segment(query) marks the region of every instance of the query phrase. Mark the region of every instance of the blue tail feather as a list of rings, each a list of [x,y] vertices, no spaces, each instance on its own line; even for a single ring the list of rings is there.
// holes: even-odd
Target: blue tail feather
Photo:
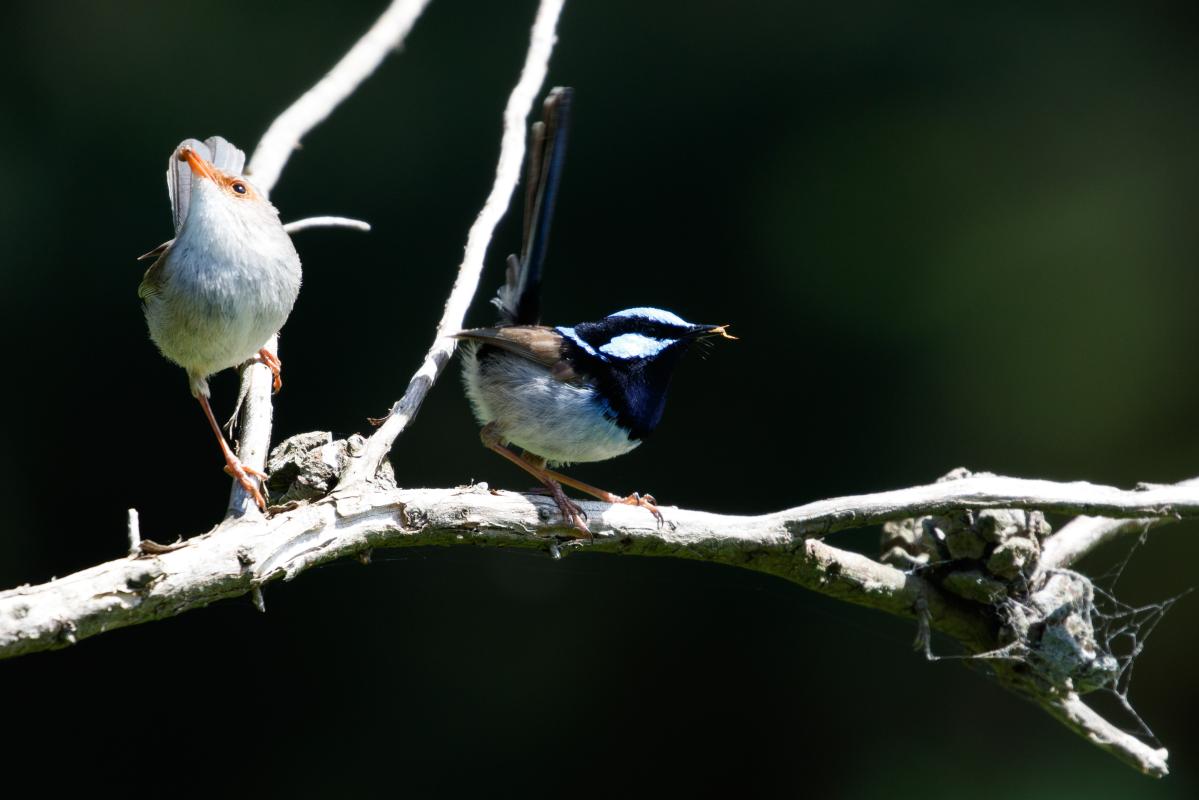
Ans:
[[[500,291],[497,303],[507,324],[530,325],[540,323],[540,282],[565,155],[570,119],[570,109],[573,91],[570,87],[555,87],[544,102],[544,120],[532,125],[527,177],[524,234],[520,256],[509,256],[506,284]]]

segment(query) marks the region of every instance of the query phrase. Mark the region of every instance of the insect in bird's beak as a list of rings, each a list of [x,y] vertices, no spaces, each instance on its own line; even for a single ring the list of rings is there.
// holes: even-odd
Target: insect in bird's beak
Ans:
[[[201,157],[190,147],[180,147],[178,154],[178,160],[187,162],[193,174],[200,177],[206,178],[214,182],[218,182],[218,177],[215,167]]]
[[[707,333],[713,335],[718,335],[725,339],[736,340],[739,338],[732,335],[727,332],[728,324],[716,326],[708,330]]]

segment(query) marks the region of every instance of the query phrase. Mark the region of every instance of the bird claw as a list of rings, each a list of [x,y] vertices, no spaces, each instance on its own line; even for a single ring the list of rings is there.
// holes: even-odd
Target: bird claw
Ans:
[[[582,507],[567,497],[561,487],[556,485],[547,488],[547,492],[557,505],[565,523],[570,527],[578,531],[581,535],[574,538],[585,538],[594,540],[594,536],[591,532],[586,522],[587,516]]]
[[[267,474],[253,467],[244,464],[235,458],[226,464],[224,471],[236,480],[253,499],[260,510],[266,512],[266,501],[259,487],[254,480],[264,481],[268,478]]]
[[[594,535],[590,530],[583,517],[575,513],[568,513],[564,510],[564,521],[569,525],[572,530],[572,534],[572,538],[594,540]],[[577,536],[573,532],[577,530]]]
[[[564,522],[569,526],[579,531],[583,535],[575,538],[582,538],[595,539],[586,523],[588,516],[583,508],[560,492],[555,491],[545,487],[534,487],[529,489],[525,493],[533,495],[550,497],[554,500],[562,515]]]
[[[539,497],[547,498],[555,498],[554,503],[558,503],[558,499],[554,497],[554,493],[549,491],[545,486],[535,486],[530,489],[526,489],[525,494],[535,494]],[[587,512],[575,501],[569,498],[565,495],[562,495],[571,506],[572,511],[585,519],[590,519]]]
[[[281,371],[282,367],[281,360],[273,353],[265,348],[260,348],[258,355],[260,361],[269,368],[272,373],[273,379],[272,384],[273,394],[277,394],[281,389],[282,384],[281,377]]]
[[[623,498],[618,498],[614,503],[630,505],[644,508],[649,511],[655,518],[659,528],[665,523],[664,517],[657,506],[657,502],[654,496],[651,494],[640,495],[638,492],[634,492]]]

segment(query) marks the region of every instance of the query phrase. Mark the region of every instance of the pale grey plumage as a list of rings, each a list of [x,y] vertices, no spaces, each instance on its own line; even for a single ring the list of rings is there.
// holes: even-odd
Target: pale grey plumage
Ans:
[[[224,140],[214,136],[205,144],[189,139],[176,148],[167,175],[178,234],[147,272],[139,291],[152,340],[166,357],[186,369],[193,395],[208,397],[208,375],[242,363],[254,357],[267,339],[280,329],[290,313],[301,285],[300,259],[273,206],[240,174],[245,155]],[[238,196],[212,180],[197,175],[175,155],[186,145],[223,173],[246,184],[247,192]]]

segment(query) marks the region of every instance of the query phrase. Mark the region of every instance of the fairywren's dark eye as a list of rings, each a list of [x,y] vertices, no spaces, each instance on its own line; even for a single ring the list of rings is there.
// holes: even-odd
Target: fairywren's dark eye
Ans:
[[[233,191],[239,194],[246,194],[247,188],[245,184],[239,181],[235,181],[230,185]]]

